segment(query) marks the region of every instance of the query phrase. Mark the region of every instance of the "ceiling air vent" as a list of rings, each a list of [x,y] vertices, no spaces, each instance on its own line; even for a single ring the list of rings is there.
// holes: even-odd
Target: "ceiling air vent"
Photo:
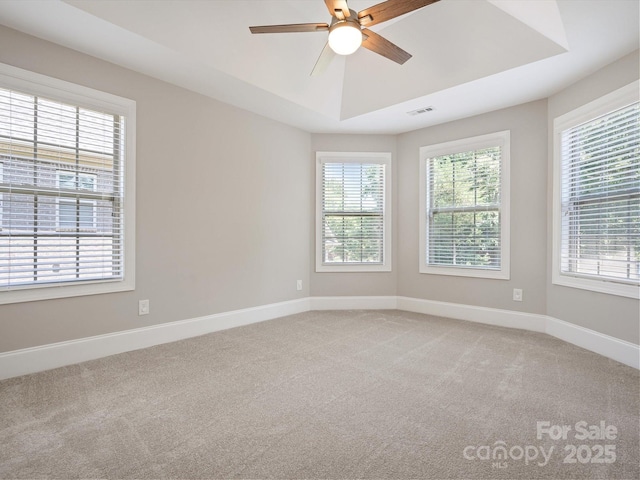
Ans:
[[[419,109],[408,112],[406,113],[409,115],[414,116],[422,114],[433,111],[435,107],[431,106],[427,106],[429,107],[424,107]]]

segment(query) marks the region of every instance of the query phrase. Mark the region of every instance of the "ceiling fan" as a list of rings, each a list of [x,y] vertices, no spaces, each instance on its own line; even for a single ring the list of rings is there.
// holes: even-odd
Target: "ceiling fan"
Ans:
[[[367,28],[374,25],[413,11],[439,1],[440,0],[389,0],[361,11],[357,13],[349,8],[346,0],[324,0],[332,19],[330,24],[324,23],[313,23],[255,26],[249,27],[252,34],[276,33],[311,32],[329,31],[328,41],[315,65],[311,75],[316,75],[322,72],[330,62],[335,54],[346,55],[352,54],[361,46],[402,65],[412,56],[388,40]]]

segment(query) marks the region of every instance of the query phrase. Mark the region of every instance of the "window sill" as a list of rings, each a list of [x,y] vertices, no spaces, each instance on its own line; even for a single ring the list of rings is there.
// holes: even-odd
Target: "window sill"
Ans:
[[[473,268],[447,267],[443,266],[439,267],[422,265],[419,270],[419,273],[423,274],[456,276],[491,279],[510,280],[510,272],[506,270],[488,270]]]
[[[23,287],[6,287],[0,291],[0,304],[6,304],[45,300],[57,299],[81,296],[129,291],[135,290],[135,281],[132,277],[131,279],[119,280],[89,282],[81,284],[59,285],[31,285]]]
[[[391,265],[361,265],[363,264],[355,265],[328,265],[316,265],[316,273],[364,273],[387,272],[392,272]]]
[[[588,279],[555,273],[552,280],[552,284],[556,285],[584,290],[636,299],[640,299],[640,286],[616,283],[611,281]]]

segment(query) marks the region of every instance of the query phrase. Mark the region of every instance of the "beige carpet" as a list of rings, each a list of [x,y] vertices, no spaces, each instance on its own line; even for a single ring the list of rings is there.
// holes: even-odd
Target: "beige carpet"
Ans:
[[[544,335],[395,311],[354,311],[346,312],[311,312],[0,382],[0,478],[380,478],[491,479],[639,478],[639,371]],[[603,421],[608,439],[579,439],[582,423],[600,426]],[[537,438],[537,421],[554,435],[564,425],[571,427],[565,438],[553,439],[546,433]]]

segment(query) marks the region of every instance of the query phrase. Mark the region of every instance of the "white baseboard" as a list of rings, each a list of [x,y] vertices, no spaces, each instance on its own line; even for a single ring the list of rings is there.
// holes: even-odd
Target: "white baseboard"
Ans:
[[[640,346],[577,325],[544,315],[482,307],[403,297],[398,297],[398,309],[437,316],[477,322],[486,324],[527,330],[544,333],[640,370]]]
[[[395,309],[498,326],[521,329],[547,334],[562,340],[640,370],[640,346],[567,322],[544,315],[429,300],[398,296],[399,297],[311,297],[311,310],[383,309]]]
[[[545,333],[572,344],[635,368],[640,370],[640,346],[580,326],[551,317],[547,317],[547,321]]]
[[[469,321],[492,325],[529,330],[539,332],[544,332],[546,317],[542,315],[483,307],[420,299],[405,297],[397,297],[398,301],[398,309],[413,312],[427,314],[435,316],[450,318]]]
[[[4,379],[51,369],[170,342],[294,314],[309,311],[309,298],[307,298],[221,313],[185,320],[166,323],[113,333],[12,351],[0,354],[0,379]]]
[[[8,352],[0,353],[0,380],[95,359],[236,327],[312,310],[396,309],[437,316],[544,333],[640,370],[640,346],[570,323],[543,315],[412,298],[391,296],[370,296],[346,297],[312,297],[227,312],[135,329]]]

